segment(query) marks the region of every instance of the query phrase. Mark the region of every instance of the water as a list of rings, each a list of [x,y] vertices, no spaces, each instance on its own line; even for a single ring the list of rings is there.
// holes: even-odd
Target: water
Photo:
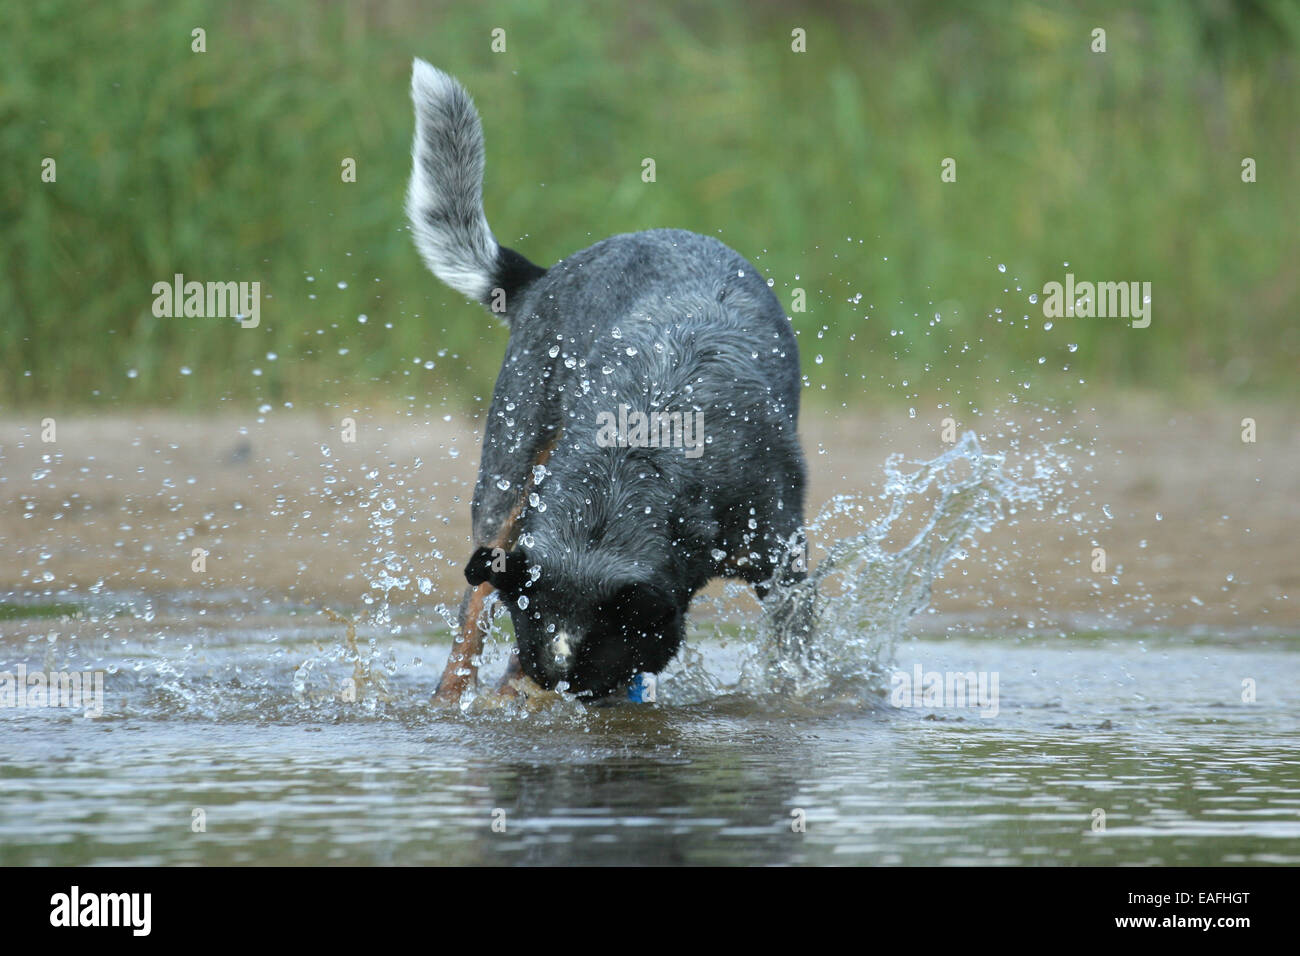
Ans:
[[[974,433],[967,433],[949,450],[929,461],[906,462],[897,454],[885,462],[885,488],[875,503],[847,495],[836,496],[809,524],[809,537],[831,538],[833,542],[805,580],[776,592],[784,608],[766,616],[758,646],[743,670],[740,684],[749,694],[778,692],[803,698],[870,687],[880,681],[910,620],[929,606],[933,584],[952,560],[966,557],[965,547],[1025,506],[1041,507],[1058,491],[1056,474],[1065,471],[1068,461],[1057,448],[1039,447],[1034,452],[1036,476],[1031,480],[1009,467],[1003,455],[984,453]],[[863,531],[835,540],[826,531],[838,521],[860,526],[869,514],[874,516]],[[814,634],[807,640],[787,634],[794,622],[806,620],[795,609],[806,608]],[[922,514],[919,526],[896,548],[889,542],[918,509]]]
[[[373,716],[356,707],[309,705],[294,697],[291,669],[264,660],[265,631],[236,628],[207,637],[183,680],[114,680],[105,718],[90,720],[62,711],[3,713],[5,751],[0,763],[0,860],[4,863],[906,863],[1300,863],[1300,824],[1295,720],[1300,657],[1274,644],[1113,639],[1043,641],[1006,638],[908,641],[899,648],[899,668],[999,671],[999,712],[993,719],[968,711],[894,708],[886,697],[864,704],[778,701],[728,694],[700,703],[510,714],[438,714],[422,706],[430,685],[395,676],[388,683],[397,700]],[[1256,674],[1278,697],[1270,704],[1236,702],[1241,674]],[[118,647],[123,669],[152,659],[146,646]],[[313,640],[302,632],[282,649],[311,654]],[[1093,832],[1093,811],[1106,811],[1105,832]],[[206,832],[193,832],[196,809],[204,811]],[[715,659],[727,649],[705,646],[700,652]],[[807,832],[792,831],[801,810]]]
[[[1048,445],[1013,460],[987,453],[969,436],[929,462],[890,461],[879,497],[834,499],[811,526],[831,547],[788,599],[809,601],[818,627],[811,646],[792,642],[734,594],[702,599],[688,650],[660,681],[658,704],[596,708],[554,696],[503,706],[485,694],[450,714],[428,705],[449,641],[445,622],[399,597],[425,588],[413,561],[390,545],[397,504],[374,486],[368,602],[351,615],[220,590],[76,593],[77,616],[0,620],[0,671],[104,671],[103,715],[94,720],[57,708],[0,708],[0,864],[538,863],[1220,864],[1300,862],[1300,656],[1292,639],[1251,627],[1202,633],[1050,633],[952,624],[925,614],[941,576],[972,562],[998,560],[980,543],[984,533],[1036,516],[1056,521],[1074,464]],[[984,681],[970,697],[929,699],[910,680],[925,675],[971,674]],[[508,640],[499,634],[486,655],[485,672],[499,672]]]

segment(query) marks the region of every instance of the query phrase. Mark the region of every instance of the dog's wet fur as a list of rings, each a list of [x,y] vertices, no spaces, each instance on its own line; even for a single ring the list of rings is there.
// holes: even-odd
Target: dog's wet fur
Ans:
[[[512,616],[522,671],[537,684],[600,700],[621,691],[639,671],[657,673],[669,663],[683,641],[687,608],[694,594],[713,577],[742,577],[763,597],[774,583],[800,578],[806,467],[796,431],[801,382],[796,339],[780,303],[753,265],[718,240],[684,231],[659,229],[607,238],[544,269],[495,242],[480,200],[485,151],[480,121],[468,94],[455,79],[416,59],[411,84],[417,122],[407,209],[417,247],[430,269],[452,288],[484,304],[509,325],[509,340],[489,410],[472,510],[475,551],[465,570],[471,587],[486,581],[497,589]],[[618,414],[620,404],[640,412],[703,413],[704,446],[691,458],[682,447],[606,447],[598,440],[600,415]],[[510,550],[493,546],[523,497]]]

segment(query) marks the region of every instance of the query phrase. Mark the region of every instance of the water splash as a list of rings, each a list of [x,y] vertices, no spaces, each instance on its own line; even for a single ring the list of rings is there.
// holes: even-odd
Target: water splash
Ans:
[[[699,653],[685,653],[665,680],[671,699],[693,701],[731,691],[747,695],[829,699],[845,695],[859,699],[880,689],[896,644],[912,618],[929,606],[934,583],[950,563],[963,558],[975,539],[1026,506],[1042,507],[1056,469],[1050,454],[1039,455],[1028,470],[1009,467],[1004,454],[983,452],[975,433],[966,433],[953,447],[933,460],[916,462],[894,455],[885,462],[885,490],[873,500],[841,495],[831,500],[808,526],[811,540],[824,539],[846,523],[859,528],[870,512],[882,512],[862,530],[834,541],[819,564],[803,581],[776,590],[759,625],[742,628],[752,636],[742,655],[739,678],[731,688],[709,671]]]
[[[929,462],[888,458],[879,496],[836,496],[809,524],[810,540],[830,543],[808,578],[773,595],[767,615],[755,611],[746,584],[728,585],[752,609],[741,614],[730,599],[702,598],[692,618],[692,637],[660,680],[658,701],[671,707],[691,704],[792,707],[858,704],[882,692],[895,647],[913,618],[930,606],[932,591],[945,570],[968,555],[996,563],[997,549],[972,550],[975,539],[1001,524],[1015,524],[1025,510],[1050,506],[1060,521],[1073,460],[1063,439],[1017,432],[991,436],[1012,446],[1007,454],[986,452],[973,432]],[[198,647],[184,646],[180,657],[159,642],[176,626],[196,620],[196,608],[165,608],[160,622],[150,601],[140,601],[118,625],[133,624],[141,642],[127,658],[136,689],[126,706],[112,705],[113,713],[183,714],[208,719],[398,719],[421,725],[435,713],[428,706],[446,648],[429,646],[427,626],[402,625],[390,619],[390,596],[404,601],[420,580],[420,554],[406,554],[391,538],[389,494],[374,472],[369,497],[373,550],[366,565],[369,597],[356,621],[316,607],[311,623],[288,618],[258,636],[257,653],[250,659],[245,636],[228,646],[224,630],[198,630]],[[491,691],[512,647],[506,615],[488,614],[492,621],[482,659],[483,687],[466,701],[461,713],[561,720],[587,712],[576,699],[499,702]],[[456,609],[440,604],[431,609],[452,633]],[[810,625],[807,637],[792,625],[801,618]]]

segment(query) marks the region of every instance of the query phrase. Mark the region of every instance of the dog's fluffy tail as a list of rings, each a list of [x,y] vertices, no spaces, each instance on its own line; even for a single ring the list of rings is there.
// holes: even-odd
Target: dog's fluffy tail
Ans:
[[[481,122],[468,93],[456,79],[418,58],[413,63],[411,91],[416,123],[412,151],[413,167],[406,199],[406,209],[418,250],[429,269],[449,287],[499,312],[506,311],[512,295],[545,272],[512,250],[499,246],[490,229],[482,206],[482,184],[485,162]]]

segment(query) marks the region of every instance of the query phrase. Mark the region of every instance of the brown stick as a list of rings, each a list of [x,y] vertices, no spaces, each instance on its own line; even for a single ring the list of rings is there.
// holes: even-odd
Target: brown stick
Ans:
[[[496,692],[503,697],[517,697],[519,692],[513,684],[513,682],[523,676],[522,669],[517,649],[511,653],[506,670],[496,687]]]
[[[477,672],[476,658],[481,654],[484,634],[479,625],[487,595],[492,591],[491,583],[483,582],[471,592],[461,632],[454,643],[433,699],[436,704],[457,704],[464,691],[476,680]]]
[[[493,588],[490,582],[482,582],[470,594],[461,631],[453,646],[433,700],[436,704],[457,704],[466,689],[477,682],[477,659],[481,653],[488,622],[480,626],[485,600]],[[527,501],[528,494],[534,484],[533,473],[532,469],[513,508],[498,532],[493,547],[509,550],[514,546],[518,532],[517,526]],[[516,651],[512,653],[506,676],[497,690],[510,686],[509,681],[522,674]],[[559,439],[558,434],[541,448],[533,463],[534,468],[547,462]]]

